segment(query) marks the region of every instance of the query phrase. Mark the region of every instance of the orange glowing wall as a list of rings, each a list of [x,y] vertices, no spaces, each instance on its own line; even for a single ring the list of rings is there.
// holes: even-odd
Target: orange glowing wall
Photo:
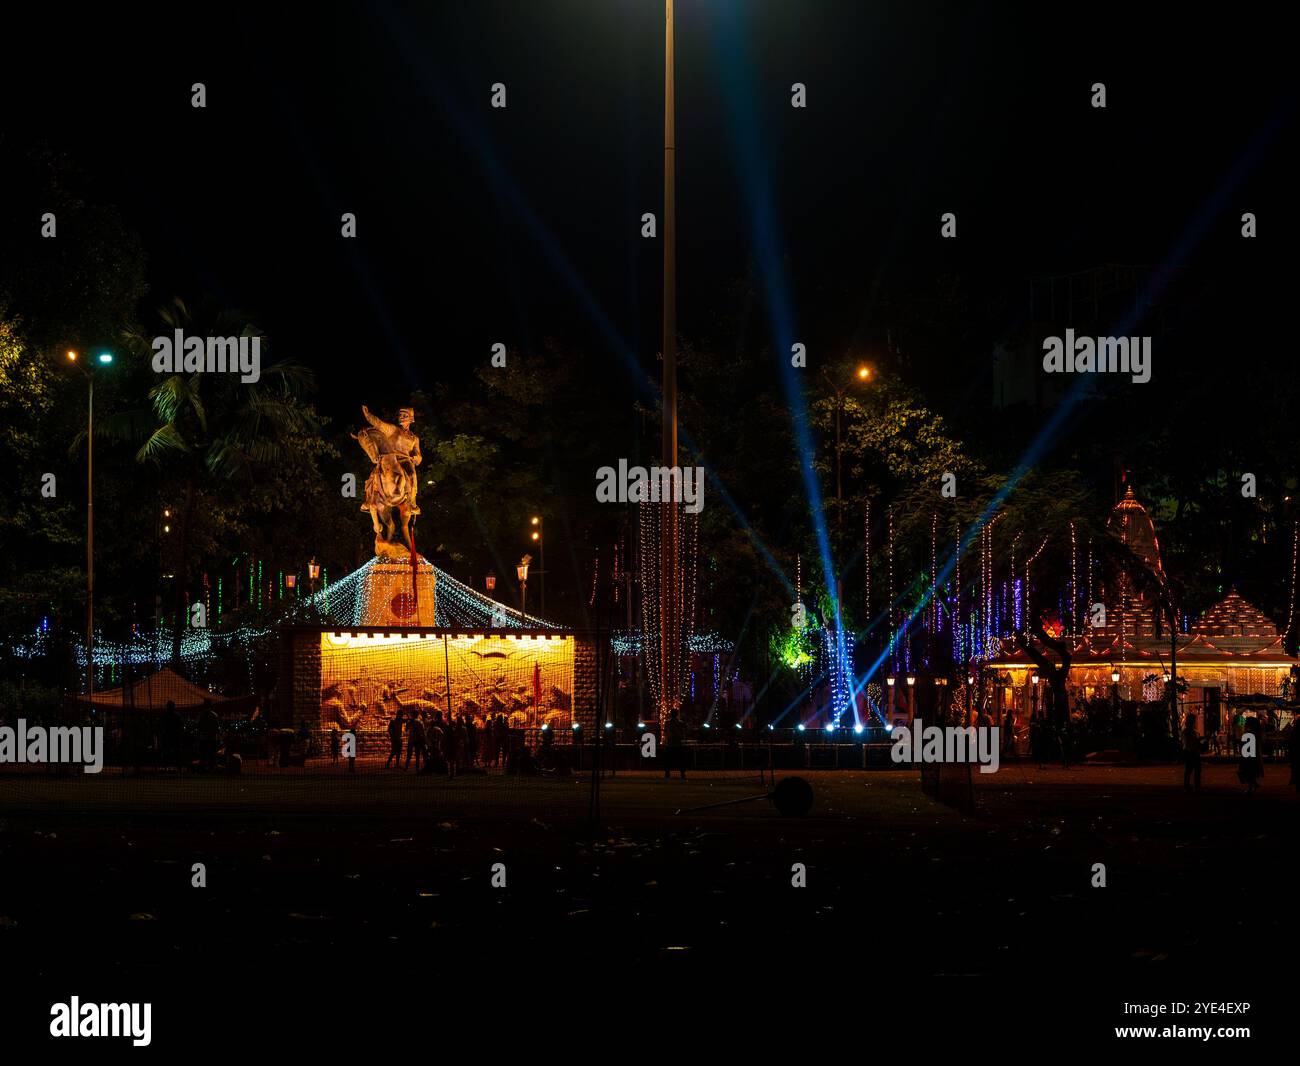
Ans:
[[[413,633],[378,634],[320,633],[320,726],[326,728],[382,729],[398,712],[448,713],[448,699],[454,715],[471,715],[477,719],[504,714],[515,728],[549,725],[555,730],[570,728],[573,718],[575,642],[572,636],[511,636],[496,634],[441,635]]]

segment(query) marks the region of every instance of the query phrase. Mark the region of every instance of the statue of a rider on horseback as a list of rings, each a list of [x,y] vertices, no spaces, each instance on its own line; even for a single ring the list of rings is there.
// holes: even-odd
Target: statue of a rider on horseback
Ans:
[[[414,419],[414,409],[407,407],[399,409],[397,426],[378,419],[363,405],[362,412],[369,425],[354,436],[375,466],[365,483],[365,501],[360,510],[370,512],[375,533],[375,553],[382,558],[401,558],[414,554],[411,526],[413,518],[421,513],[417,503],[418,476],[416,471],[422,460],[419,438],[410,429]],[[400,523],[401,539],[394,536]]]

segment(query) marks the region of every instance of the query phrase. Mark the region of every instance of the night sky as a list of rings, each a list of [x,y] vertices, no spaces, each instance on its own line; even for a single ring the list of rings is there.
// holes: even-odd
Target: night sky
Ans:
[[[632,368],[657,376],[662,246],[639,236],[641,212],[661,210],[663,6],[648,0],[600,2],[321,5],[291,14],[256,5],[190,6],[149,16],[102,8],[72,15],[51,10],[9,41],[0,75],[11,145],[43,140],[71,155],[97,199],[118,205],[149,253],[150,304],[204,292],[255,315],[276,347],[320,372],[322,409],[354,420],[358,377],[382,371],[386,384],[364,390],[381,407],[402,402],[411,390],[464,378],[495,342],[534,351],[549,337],[609,360],[608,397],[633,399]],[[1045,7],[824,2],[746,4],[682,0],[677,30],[680,329],[686,338],[721,329],[759,352],[773,343],[772,282],[762,264],[776,262],[795,333],[815,355],[881,347],[882,301],[955,271],[970,280],[989,317],[966,358],[944,369],[954,382],[979,375],[993,339],[1024,311],[1004,298],[1031,277],[1109,263],[1209,263],[1226,274],[1272,276],[1296,230],[1285,193],[1296,177],[1288,155],[1296,92],[1285,43],[1239,4],[1191,24],[1123,7],[1045,14]],[[1241,242],[1238,218],[1247,209],[1260,217],[1260,239]],[[958,241],[939,239],[939,214],[958,213]],[[358,240],[340,238],[342,212],[358,215]],[[489,86],[505,82],[509,107],[490,109]],[[793,81],[808,85],[808,109],[789,106]],[[1108,108],[1089,107],[1092,82],[1107,84]],[[190,107],[192,82],[207,84],[208,108]],[[1225,308],[1228,324],[1255,317],[1257,309]]]

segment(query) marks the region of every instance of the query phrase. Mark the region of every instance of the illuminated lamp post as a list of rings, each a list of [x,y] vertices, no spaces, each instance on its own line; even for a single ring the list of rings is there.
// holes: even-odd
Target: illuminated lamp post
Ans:
[[[485,578],[485,586],[488,593],[493,593],[496,586],[496,576],[494,572],[489,572]]]
[[[319,616],[319,606],[315,598],[317,583],[321,573],[321,568],[314,557],[309,562],[307,569],[308,573],[310,594],[313,613]]]
[[[521,622],[526,614],[526,593],[529,565],[531,561],[531,556],[525,554],[516,568],[521,590]]]
[[[1118,667],[1113,667],[1111,672],[1112,688],[1112,697],[1115,713],[1118,715],[1120,704],[1119,683],[1121,675]]]
[[[821,372],[836,397],[835,417],[836,451],[836,549],[838,554],[842,546],[842,513],[843,509],[842,488],[842,437],[841,424],[846,386],[839,384],[838,386],[824,367]],[[865,365],[860,365],[856,372],[856,380],[864,382],[871,378],[871,369]],[[836,599],[838,603],[839,590],[837,586]]]
[[[539,549],[540,580],[540,613],[544,618],[546,614],[545,587],[546,569],[545,565],[544,534],[544,521],[539,515],[531,518],[533,529],[531,536],[532,541],[537,544]]]
[[[290,573],[285,575],[285,587],[294,593],[294,598],[296,598],[297,576],[295,573]]]
[[[94,582],[93,520],[93,398],[94,374],[91,367],[80,363],[78,352],[70,349],[67,353],[68,361],[79,368],[88,381],[87,460],[87,593],[86,618],[87,701],[92,703],[94,690],[94,657],[93,608]],[[98,353],[97,364],[104,366],[112,364],[114,360],[112,353],[106,351]]]
[[[664,125],[663,187],[664,194],[662,235],[663,257],[662,356],[663,361],[661,449],[663,466],[676,471],[678,459],[677,332],[676,297],[675,99],[675,21],[674,0],[665,0]],[[661,574],[659,584],[659,706],[656,711],[661,727],[665,726],[672,708],[678,705],[679,643],[682,636],[681,601],[677,587],[678,551],[678,512],[671,500],[664,505],[659,548]]]

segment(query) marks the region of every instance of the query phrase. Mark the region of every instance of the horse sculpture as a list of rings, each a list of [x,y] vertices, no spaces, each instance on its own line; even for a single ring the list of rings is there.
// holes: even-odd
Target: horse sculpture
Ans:
[[[375,553],[382,558],[401,558],[415,554],[411,523],[420,512],[417,501],[418,479],[416,469],[422,461],[419,438],[409,429],[415,417],[412,408],[400,408],[398,415],[398,424],[394,425],[379,419],[363,405],[362,413],[371,426],[353,435],[375,465],[365,484],[365,501],[360,510],[370,512],[375,534]],[[397,536],[399,523],[401,537]]]

